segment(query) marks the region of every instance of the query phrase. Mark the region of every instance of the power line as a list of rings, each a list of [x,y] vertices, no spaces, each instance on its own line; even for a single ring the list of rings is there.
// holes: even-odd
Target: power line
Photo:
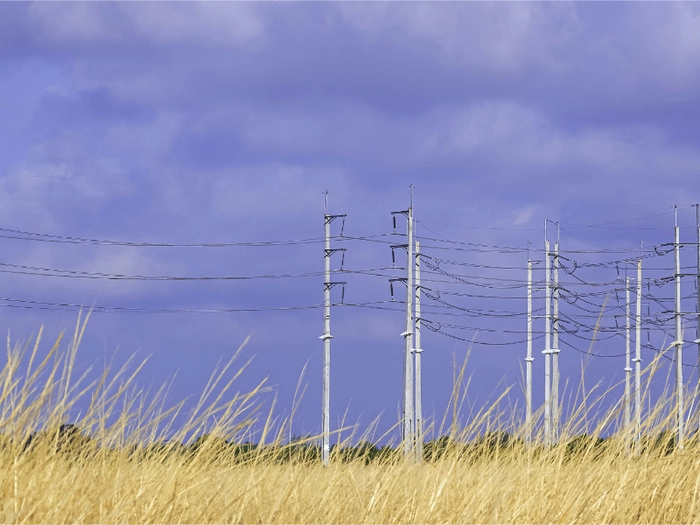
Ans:
[[[323,307],[323,304],[298,306],[276,307],[244,308],[212,308],[206,309],[184,308],[157,308],[135,307],[108,306],[93,304],[92,305],[84,304],[61,302],[37,301],[31,300],[0,297],[0,300],[10,304],[0,304],[5,307],[52,310],[88,310],[100,313],[115,313],[119,312],[132,313],[234,313],[257,312],[271,312],[301,310],[319,309]]]
[[[84,244],[114,246],[141,247],[193,248],[222,248],[255,247],[286,246],[308,244],[320,244],[324,243],[324,238],[305,238],[299,239],[240,242],[185,243],[149,242],[92,238],[51,234],[0,227],[0,238],[28,241],[68,244]],[[379,238],[394,235],[388,233],[363,236],[353,236],[339,235],[331,238],[342,240],[353,240],[388,243],[390,241],[383,241]]]
[[[123,274],[64,269],[5,263],[0,262],[0,272],[5,273],[47,277],[90,279],[125,280],[150,281],[227,281],[295,278],[314,277],[323,276],[323,271],[280,274],[273,274],[226,276],[187,276]],[[346,273],[385,276],[374,272],[392,269],[379,267],[362,270],[341,269],[336,271]]]
[[[284,246],[302,244],[319,244],[323,242],[323,238],[313,238],[290,240],[280,240],[249,242],[184,243],[146,242],[101,239],[58,235],[19,230],[4,228],[0,228],[0,238],[5,238],[17,240],[67,244],[84,244],[118,246],[141,247],[199,248],[220,248],[243,247]]]

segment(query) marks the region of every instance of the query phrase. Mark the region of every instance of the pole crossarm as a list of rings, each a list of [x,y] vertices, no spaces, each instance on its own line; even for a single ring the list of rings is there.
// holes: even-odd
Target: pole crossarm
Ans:
[[[390,246],[392,257],[392,267],[395,268],[396,266],[396,261],[395,250],[398,249],[404,249],[408,251],[409,247],[410,246],[406,243],[402,244],[400,244],[390,245]]]
[[[324,217],[325,219],[325,223],[328,224],[332,223],[335,219],[341,218],[345,218],[348,216],[345,214],[339,214],[333,215],[329,214],[325,214]]]
[[[391,301],[395,301],[394,294],[394,286],[393,286],[395,282],[400,282],[406,285],[408,284],[408,279],[405,277],[401,277],[397,278],[392,278],[388,279],[390,286]]]
[[[411,211],[410,209],[406,209],[408,210],[397,211],[391,212],[393,223],[393,227],[395,234],[396,232],[397,227],[396,216],[399,215],[403,215],[407,218],[409,218],[409,215]]]

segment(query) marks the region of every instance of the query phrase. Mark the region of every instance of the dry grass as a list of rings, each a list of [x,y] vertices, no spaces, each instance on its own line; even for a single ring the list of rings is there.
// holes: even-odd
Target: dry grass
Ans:
[[[170,428],[181,406],[165,409],[162,403],[134,389],[134,379],[122,370],[91,385],[70,378],[82,327],[63,352],[58,342],[40,363],[38,346],[8,350],[8,360],[0,376],[0,492],[2,504],[0,519],[10,523],[543,523],[692,523],[700,521],[700,447],[690,439],[681,451],[668,446],[665,438],[634,450],[624,431],[612,438],[576,437],[577,422],[571,420],[558,447],[526,446],[517,437],[506,442],[488,440],[466,443],[461,439],[494,418],[489,411],[442,449],[440,456],[418,463],[392,455],[368,463],[366,456],[344,461],[337,455],[328,467],[322,467],[312,453],[293,455],[272,435],[273,445],[246,450],[226,445],[223,436],[243,440],[256,412],[258,392],[234,396],[229,381],[232,375],[230,362],[216,373],[199,406],[183,429]],[[80,398],[90,401],[90,409],[75,422],[83,436],[70,427],[59,428]],[[651,437],[667,426],[668,406],[659,405],[644,434]],[[166,435],[187,445],[161,445]],[[192,445],[192,438],[205,432],[211,436]]]

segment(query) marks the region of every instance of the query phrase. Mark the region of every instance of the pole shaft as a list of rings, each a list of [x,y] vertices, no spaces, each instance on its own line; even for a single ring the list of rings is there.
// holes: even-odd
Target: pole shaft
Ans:
[[[635,324],[635,413],[636,439],[638,440],[640,436],[641,426],[641,354],[642,304],[642,258],[637,261],[636,315]]]
[[[329,460],[330,446],[329,442],[330,434],[329,426],[330,414],[330,341],[331,337],[330,316],[330,305],[331,271],[330,260],[331,256],[330,241],[330,228],[331,218],[327,213],[324,217],[325,248],[324,251],[324,326],[323,345],[323,382],[322,405],[322,460],[324,465],[328,464]]]
[[[698,385],[700,385],[700,204],[696,204],[696,220],[697,242],[698,243],[697,250],[697,310],[696,308],[697,322],[696,333],[698,357]]]
[[[544,432],[545,444],[549,445],[551,441],[551,366],[550,327],[551,308],[550,299],[550,268],[549,241],[545,241],[545,350],[543,351],[544,357],[545,372],[544,397]]]
[[[676,364],[676,394],[677,416],[677,443],[680,449],[683,445],[684,427],[683,386],[682,353],[682,330],[681,307],[680,243],[680,239],[679,228],[676,224],[675,229],[674,251],[675,253],[675,310],[676,348],[675,356]]]
[[[554,442],[558,442],[559,425],[559,273],[558,269],[559,263],[559,242],[555,243],[553,262],[554,285],[553,292],[553,310],[552,335],[553,339],[552,348],[552,436]]]
[[[626,300],[625,305],[625,369],[624,412],[624,429],[628,430],[631,422],[631,374],[632,370],[631,365],[631,343],[630,338],[631,334],[630,315],[630,279],[627,275],[625,278],[625,296]]]
[[[413,380],[413,328],[413,296],[414,292],[413,285],[413,210],[409,207],[408,212],[407,239],[407,272],[406,321],[404,336],[405,345],[404,350],[404,387],[403,420],[403,433],[404,453],[407,457],[412,454],[414,441],[413,428],[413,420],[415,416],[413,402],[414,395]]]
[[[415,257],[415,348],[415,431],[416,460],[422,460],[423,456],[423,426],[422,403],[422,365],[421,360],[423,350],[421,344],[421,275],[420,252],[420,243],[416,240]]]
[[[532,286],[532,260],[527,260],[527,282],[528,286],[527,291],[527,342],[526,369],[526,442],[529,444],[532,438],[532,364],[534,359],[532,354],[533,346],[533,329],[532,306],[532,297],[533,293]]]

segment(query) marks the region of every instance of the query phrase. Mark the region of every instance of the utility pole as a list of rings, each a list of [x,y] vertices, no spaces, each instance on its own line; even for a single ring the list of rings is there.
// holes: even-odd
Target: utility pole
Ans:
[[[698,384],[700,387],[700,204],[695,204],[696,212],[696,220],[697,244],[697,279],[696,283],[697,293],[697,300],[696,317],[697,321],[696,334],[696,339],[698,354]]]
[[[545,338],[545,348],[543,351],[545,363],[545,383],[544,387],[545,391],[544,408],[544,437],[546,446],[551,444],[551,358],[550,335],[550,318],[551,314],[550,309],[550,262],[549,241],[545,239]],[[545,224],[545,232],[546,230],[546,222]]]
[[[552,396],[552,436],[554,443],[558,442],[559,432],[559,328],[559,273],[558,269],[559,265],[559,240],[555,244],[555,248],[553,260],[554,285],[553,294],[553,321],[552,325],[553,331],[552,358],[552,371],[553,375]],[[559,224],[557,223],[558,238],[559,239]]]
[[[532,302],[533,291],[532,286],[532,261],[528,258],[527,265],[527,354],[525,359],[526,363],[526,417],[525,421],[526,429],[526,434],[525,439],[528,446],[531,442],[532,438],[532,364],[534,360],[532,353],[533,333]]]
[[[330,430],[329,426],[330,418],[330,340],[332,339],[330,323],[331,301],[331,288],[337,284],[346,284],[331,281],[331,271],[330,258],[333,253],[345,249],[331,249],[330,242],[330,224],[337,218],[343,218],[347,215],[328,215],[328,194],[326,190],[325,196],[324,231],[325,236],[324,251],[324,334],[319,338],[323,340],[323,374],[322,397],[322,460],[324,465],[328,465],[330,453]]]
[[[406,312],[406,321],[405,330],[403,334],[405,342],[404,363],[404,414],[403,429],[404,449],[405,455],[410,455],[412,451],[414,441],[413,428],[414,411],[413,398],[414,394],[413,381],[413,376],[414,372],[412,359],[413,343],[413,318],[412,309],[413,292],[413,211],[410,207],[408,210],[407,245],[407,289]]]
[[[642,321],[641,319],[642,303],[642,261],[640,253],[640,258],[637,262],[636,305],[635,333],[635,412],[636,440],[639,440],[641,428],[641,336]]]
[[[625,295],[626,299],[625,308],[625,376],[624,405],[624,424],[625,432],[628,432],[631,421],[631,374],[632,370],[631,366],[630,323],[630,281],[629,276],[625,276]]]
[[[684,424],[683,389],[682,350],[683,343],[682,338],[681,297],[680,248],[680,237],[677,216],[677,207],[674,207],[675,236],[674,241],[675,263],[675,321],[676,339],[675,343],[676,349],[675,355],[676,365],[676,392],[677,414],[677,444],[678,448],[683,448]]]
[[[698,362],[697,360],[698,373],[695,397],[696,403],[700,400],[700,204],[695,204],[696,214],[697,253],[697,266],[696,285],[697,303],[695,315],[696,315],[696,338],[695,343],[697,344]],[[700,418],[699,416],[698,429],[700,433]],[[699,405],[698,410],[700,416],[700,407]]]
[[[421,344],[421,278],[420,243],[416,240],[415,255],[415,338],[414,342],[415,346],[414,350],[415,358],[415,447],[416,459],[420,462],[423,458],[423,426],[422,403],[422,381],[421,358],[423,350]]]
[[[407,275],[405,279],[407,292],[406,299],[406,310],[405,331],[401,334],[404,339],[403,395],[402,436],[405,457],[413,455],[415,442],[414,428],[415,418],[414,395],[415,397],[414,382],[413,351],[413,337],[414,333],[413,324],[413,297],[415,292],[413,281],[414,260],[413,251],[413,220],[412,197],[411,206],[406,211],[392,212],[394,216],[394,226],[396,222],[396,215],[401,214],[407,216],[407,263],[406,267]],[[391,246],[395,248],[400,246]]]

